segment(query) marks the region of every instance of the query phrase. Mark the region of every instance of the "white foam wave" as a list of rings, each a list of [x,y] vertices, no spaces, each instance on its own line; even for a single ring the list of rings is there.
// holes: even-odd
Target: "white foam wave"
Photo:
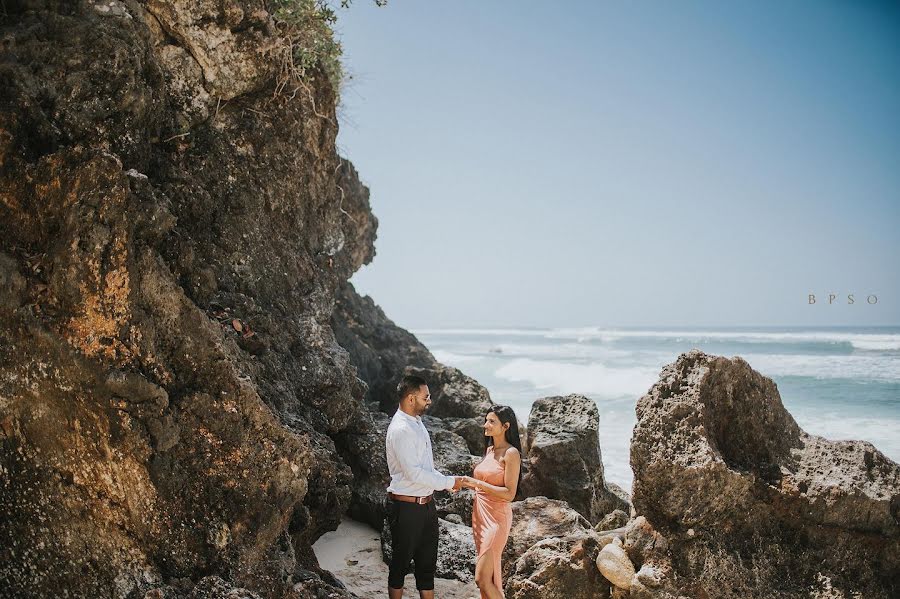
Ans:
[[[590,354],[591,348],[581,345],[564,343],[544,344],[528,344],[500,343],[493,346],[491,350],[506,356],[523,357],[586,357]]]
[[[634,356],[635,351],[616,349],[602,346],[571,343],[529,344],[501,343],[490,347],[490,351],[502,356],[513,357],[548,358],[561,359],[595,359],[626,358]]]
[[[871,351],[900,351],[900,334],[826,331],[774,332],[727,330],[636,330],[595,327],[532,329],[421,329],[412,331],[418,335],[493,336],[516,336],[539,337],[550,339],[569,339],[581,343],[588,341],[598,341],[602,343],[608,343],[627,338],[640,338],[673,339],[679,341],[727,340],[750,343],[846,343],[857,349]]]
[[[657,379],[663,366],[676,360],[677,354],[656,351],[632,352],[594,346],[520,346],[500,344],[501,353],[488,354],[481,350],[477,353],[468,351],[446,352],[437,349],[434,353],[440,361],[452,365],[460,363],[473,364],[489,356],[493,359],[510,360],[495,372],[501,378],[514,382],[525,381],[545,389],[560,388],[570,389],[579,385],[573,392],[586,392],[590,389],[631,389],[643,394]],[[822,379],[855,379],[863,381],[900,381],[900,357],[867,353],[843,355],[740,353],[752,368],[769,377],[795,376]]]
[[[785,354],[741,354],[753,369],[769,377],[788,376],[801,376],[822,379],[851,379],[890,381],[900,380],[900,360],[896,357],[872,355],[807,355]]]
[[[464,363],[469,363],[480,360],[482,356],[456,353],[444,350],[432,350],[432,353],[437,361],[449,366],[455,366]]]
[[[890,340],[862,340],[858,339],[850,341],[854,348],[862,350],[879,351],[895,351],[900,350],[900,341]]]
[[[438,329],[433,328],[429,329],[409,329],[415,336],[424,335],[448,335],[479,336],[529,336],[544,337],[549,329],[505,329],[501,328],[471,329],[458,328]]]
[[[646,393],[658,377],[659,369],[654,367],[638,366],[617,368],[598,363],[578,364],[536,360],[525,358],[516,358],[497,370],[494,375],[510,382],[528,382],[540,392],[554,394],[580,393],[599,396],[603,398],[638,397]]]
[[[759,343],[781,342],[788,343],[818,342],[825,343],[848,343],[860,349],[895,350],[900,349],[900,334],[876,334],[827,331],[783,332],[719,331],[713,330],[697,331],[649,330],[625,330],[589,327],[571,329],[563,328],[550,330],[546,335],[550,338],[569,338],[581,340],[599,339],[603,341],[613,341],[624,338],[668,338],[686,341],[700,341],[706,339],[729,340]]]

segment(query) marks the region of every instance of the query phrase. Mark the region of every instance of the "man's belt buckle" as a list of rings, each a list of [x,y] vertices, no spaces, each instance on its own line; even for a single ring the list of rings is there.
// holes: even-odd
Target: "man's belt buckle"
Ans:
[[[391,492],[390,495],[391,498],[396,500],[424,505],[430,502],[432,498],[432,495],[430,495],[423,497],[400,495]]]

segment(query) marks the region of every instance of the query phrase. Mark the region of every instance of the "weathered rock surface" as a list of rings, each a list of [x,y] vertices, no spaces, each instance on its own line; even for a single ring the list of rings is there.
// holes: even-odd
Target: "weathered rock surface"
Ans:
[[[377,409],[391,415],[397,408],[396,386],[407,367],[435,368],[438,364],[429,350],[412,334],[394,324],[375,303],[370,297],[359,295],[351,283],[346,282],[339,288],[331,321],[337,340],[348,351],[361,379],[368,384],[367,401],[377,403]]]
[[[422,418],[432,440],[432,451],[435,468],[442,473],[449,475],[471,475],[475,466],[481,458],[470,453],[465,439],[453,432],[446,429],[442,420],[427,415]]]
[[[507,599],[604,599],[610,596],[610,584],[597,570],[595,563],[600,550],[595,531],[588,529],[572,532],[565,536],[546,538],[529,547],[514,564],[514,574],[507,579],[504,585]]]
[[[0,24],[0,335],[0,578],[5,592],[17,596],[50,596],[62,589],[75,596],[138,596],[180,579],[191,589],[206,575],[221,576],[224,585],[268,597],[301,596],[317,566],[309,545],[324,531],[335,528],[353,493],[351,462],[369,460],[365,444],[335,445],[376,426],[363,404],[365,387],[329,325],[337,289],[374,254],[375,221],[353,167],[335,152],[334,92],[326,78],[311,71],[305,94],[276,94],[278,64],[266,50],[281,41],[264,2],[6,2]]]
[[[599,443],[599,413],[594,401],[582,395],[570,395],[563,397],[549,397],[536,400],[533,404],[528,422],[529,429],[524,448],[529,457],[522,483],[522,494],[527,497],[540,495],[565,501],[595,524],[607,514],[617,509],[629,512],[630,506],[620,490],[610,489],[605,482]]]
[[[583,516],[573,509],[565,502],[539,496],[512,503],[513,517],[509,538],[505,547],[502,562],[504,570],[504,578],[508,579],[514,571],[516,561],[533,545],[542,540],[553,537],[562,537],[576,531],[585,531],[590,529],[590,524]]]
[[[634,472],[633,503],[640,518],[633,522],[624,547],[639,570],[648,560],[674,569],[662,587],[686,590],[690,596],[741,597],[806,597],[827,585],[841,596],[896,597],[900,592],[900,466],[865,441],[831,441],[803,432],[784,407],[775,384],[740,358],[727,359],[692,350],[664,368],[659,380],[637,404],[638,421],[632,438],[631,461]]]
[[[483,426],[486,414],[480,417],[465,418],[447,417],[443,418],[444,426],[449,430],[464,438],[465,441],[471,454],[479,457],[484,456],[486,449],[486,439]]]
[[[385,437],[391,417],[381,412],[376,411],[370,413],[372,424],[341,432],[335,436],[338,449],[354,475],[348,511],[348,515],[355,520],[369,524],[376,530],[381,530],[385,513],[385,492],[390,480],[385,451]]]

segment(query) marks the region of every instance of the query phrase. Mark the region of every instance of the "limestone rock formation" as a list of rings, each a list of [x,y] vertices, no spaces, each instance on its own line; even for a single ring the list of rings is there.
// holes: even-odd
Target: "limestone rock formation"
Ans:
[[[600,550],[596,533],[589,529],[576,531],[563,536],[546,538],[529,547],[514,564],[514,574],[505,582],[504,589],[507,599],[604,599],[610,597],[611,587],[596,568],[595,563]]]
[[[621,491],[610,488],[605,482],[599,443],[599,413],[594,401],[582,395],[571,395],[563,397],[549,397],[535,400],[528,421],[529,429],[524,448],[529,457],[522,483],[522,495],[527,496],[541,495],[565,501],[594,523],[618,508],[629,513],[630,507]]]
[[[321,533],[334,528],[353,496],[350,461],[363,462],[366,446],[342,442],[375,426],[363,403],[366,389],[329,325],[338,288],[374,254],[375,219],[353,166],[336,154],[335,94],[327,77],[313,69],[296,94],[278,93],[282,66],[273,52],[285,46],[280,30],[263,3],[233,0],[211,2],[104,0],[74,3],[36,0],[4,4],[0,55],[0,399],[0,579],[13,596],[49,596],[64,588],[72,596],[138,596],[179,583],[185,596],[206,574],[264,597],[311,596],[302,588],[323,585],[341,592],[318,567],[310,546]]]
[[[503,554],[504,579],[508,580],[515,570],[516,561],[535,543],[551,537],[562,537],[577,531],[586,531],[590,529],[590,524],[583,516],[573,509],[565,502],[540,496],[512,502],[513,518],[509,538]]]
[[[660,587],[685,591],[689,596],[744,597],[807,597],[826,586],[842,596],[896,597],[900,592],[900,466],[865,441],[832,441],[803,432],[783,405],[776,385],[739,357],[728,359],[692,350],[664,368],[657,383],[637,404],[638,421],[632,438],[631,462],[634,473],[633,501],[638,517],[624,545],[638,570],[648,561],[673,570]]]

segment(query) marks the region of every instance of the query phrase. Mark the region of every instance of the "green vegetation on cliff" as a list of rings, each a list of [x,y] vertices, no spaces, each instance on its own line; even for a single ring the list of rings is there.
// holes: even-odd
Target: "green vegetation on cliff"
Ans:
[[[341,62],[342,48],[340,43],[335,37],[333,27],[337,20],[337,13],[329,0],[270,0],[271,13],[277,22],[286,43],[281,54],[283,76],[281,82],[281,88],[290,80],[305,81],[314,70],[321,69],[328,78],[337,94],[343,79],[343,70]],[[340,8],[348,8],[353,0],[340,0]],[[377,6],[387,5],[387,0],[373,0]]]

